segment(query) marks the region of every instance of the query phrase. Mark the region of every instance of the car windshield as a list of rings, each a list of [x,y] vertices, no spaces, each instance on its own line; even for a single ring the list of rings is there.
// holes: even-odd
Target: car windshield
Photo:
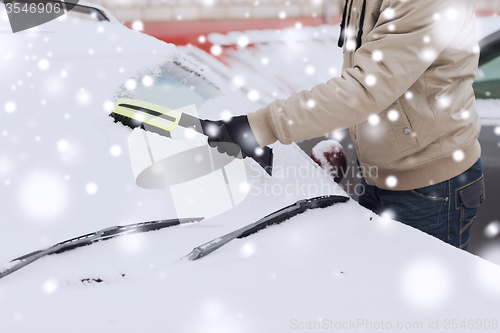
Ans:
[[[207,100],[223,95],[218,88],[199,74],[183,66],[176,62],[169,62],[155,69],[140,73],[133,78],[127,81],[121,89],[120,97],[126,97],[138,99],[165,106],[174,109],[180,108],[189,105],[195,104],[198,110]]]

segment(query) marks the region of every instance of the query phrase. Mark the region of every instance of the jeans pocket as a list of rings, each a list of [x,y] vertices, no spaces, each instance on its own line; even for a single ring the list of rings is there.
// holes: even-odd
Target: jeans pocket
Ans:
[[[422,198],[435,201],[439,201],[446,200],[445,184],[444,182],[436,184],[425,187],[410,190],[410,192]]]
[[[460,208],[460,224],[459,239],[460,241],[459,246],[463,249],[467,249],[470,240],[471,228],[477,213],[479,207],[485,198],[485,189],[484,178],[482,175],[479,179],[473,182],[469,185],[459,190],[458,193]]]
[[[465,208],[478,208],[485,198],[485,189],[484,178],[485,177],[481,176],[479,181],[477,181],[470,185],[465,188],[461,189],[459,192],[460,199]]]

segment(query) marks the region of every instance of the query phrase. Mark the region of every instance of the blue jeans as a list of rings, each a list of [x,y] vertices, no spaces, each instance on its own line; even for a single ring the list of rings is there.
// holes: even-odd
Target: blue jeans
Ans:
[[[446,181],[426,187],[405,191],[392,191],[369,185],[362,179],[365,191],[359,198],[359,203],[379,215],[387,212],[393,219],[418,229],[454,246],[464,250],[468,250],[472,224],[476,215],[478,208],[485,198],[485,190],[481,159],[479,159],[473,166],[463,173]]]

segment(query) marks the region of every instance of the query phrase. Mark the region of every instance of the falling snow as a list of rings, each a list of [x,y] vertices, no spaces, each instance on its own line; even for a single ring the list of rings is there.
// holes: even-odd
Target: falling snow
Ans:
[[[396,177],[394,176],[388,176],[386,179],[386,185],[391,188],[395,188],[393,187],[397,186],[397,184],[398,182]]]
[[[200,263],[179,260],[187,244],[185,236],[198,246],[197,240],[220,236],[301,198],[301,194],[272,201],[263,196],[251,197],[252,191],[263,184],[286,186],[290,179],[267,177],[242,181],[235,192],[248,193],[251,204],[232,210],[243,219],[212,218],[198,225],[125,237],[49,258],[11,276],[9,288],[0,288],[0,306],[13,332],[24,324],[28,330],[46,326],[63,332],[66,321],[83,328],[86,323],[76,307],[88,307],[87,296],[94,291],[103,297],[91,308],[96,321],[117,330],[134,329],[130,312],[117,305],[127,297],[149,299],[133,315],[139,319],[147,317],[153,326],[166,313],[177,313],[177,319],[171,322],[175,331],[253,332],[278,331],[288,322],[291,309],[302,306],[312,319],[327,318],[321,309],[336,306],[335,317],[344,318],[359,310],[353,299],[364,298],[366,308],[381,308],[380,314],[390,319],[410,318],[427,322],[429,310],[450,317],[466,308],[470,316],[490,316],[498,314],[499,273],[497,268],[478,258],[444,245],[424,234],[398,223],[386,224],[369,222],[367,213],[353,201],[330,208],[306,212],[280,225],[268,228],[251,237],[240,239]],[[3,85],[8,94],[19,93],[33,82],[32,101],[11,97],[15,112],[11,117],[4,99],[4,118],[10,120],[26,114],[20,126],[3,125],[1,139],[9,143],[0,153],[0,172],[3,202],[12,203],[10,209],[0,209],[1,219],[14,221],[3,234],[1,255],[5,261],[73,236],[112,225],[174,217],[166,191],[137,189],[130,175],[127,142],[128,129],[114,124],[102,113],[112,111],[115,89],[130,77],[136,77],[145,87],[142,61],[149,60],[128,58],[129,45],[142,45],[137,36],[144,37],[144,50],[158,49],[157,61],[166,62],[170,55],[157,41],[127,29],[119,29],[111,22],[105,24],[89,21],[84,27],[93,36],[89,40],[76,38],[84,55],[90,47],[99,52],[107,50],[117,58],[101,59],[110,71],[106,86],[84,80],[87,76],[95,78],[96,69],[82,59],[65,58],[66,77],[53,59],[44,71],[37,74],[45,49],[34,61],[31,52],[24,63],[23,54],[13,54],[10,58],[20,57],[22,64],[14,80]],[[321,64],[320,55],[309,53],[289,57],[296,74],[280,73],[297,92],[321,76],[321,83],[340,73],[340,65],[330,56]],[[290,93],[272,84],[263,86],[255,83],[246,70],[230,73],[232,84],[257,102],[270,96],[284,98]],[[275,145],[275,166],[302,167],[305,159],[294,147]],[[240,104],[222,99],[214,110],[200,109],[200,115],[224,119],[247,110]],[[284,56],[270,52],[256,53],[255,64],[267,71],[280,71]],[[304,25],[298,32],[336,42],[330,27],[311,30]],[[45,77],[50,74],[62,82],[56,95],[47,94]],[[81,143],[81,160],[71,163],[58,157],[67,155]],[[485,237],[498,238],[500,226],[495,220],[484,229]],[[40,116],[36,131],[21,132],[30,117]],[[82,285],[81,278],[101,278],[106,282],[99,285]],[[123,47],[108,39],[101,44],[96,38],[119,36]],[[314,75],[307,75],[303,58],[314,65]],[[323,286],[340,284],[335,298]],[[61,33],[50,35],[50,44],[58,45]],[[96,100],[95,111],[78,107]],[[394,110],[387,113],[389,120],[396,121],[400,115]],[[397,186],[397,178],[386,178],[387,186]],[[457,299],[453,295],[454,290],[470,290]],[[73,22],[74,18],[65,17],[54,24]],[[65,313],[68,320],[60,321],[54,313]],[[289,35],[271,32],[286,42]],[[307,283],[312,271],[317,283]],[[314,302],[297,302],[315,295]],[[76,26],[72,31],[72,37],[81,33]],[[248,287],[258,279],[260,288]],[[269,303],[258,301],[272,294]],[[19,34],[19,38],[33,38],[31,34]],[[304,184],[320,182],[298,179]],[[22,39],[22,47],[26,48],[28,39]],[[34,51],[40,46],[32,39]],[[493,131],[500,136],[498,123]],[[43,138],[36,145],[32,138]],[[356,242],[346,235],[356,235]],[[381,302],[380,287],[385,292]],[[16,137],[16,146],[9,144]],[[376,275],[381,279],[366,279]]]
[[[121,146],[117,145],[114,145],[110,147],[110,153],[113,157],[117,157],[121,155],[122,151],[122,150]]]
[[[378,116],[379,115],[373,114],[369,116],[368,121],[370,125],[375,126],[379,124],[380,122],[380,117]]]
[[[222,51],[222,49],[220,45],[213,45],[210,50],[212,55],[217,56],[221,55]]]
[[[142,31],[144,30],[144,26],[143,22],[139,20],[135,20],[132,24],[132,28],[137,31]]]
[[[145,75],[142,79],[142,84],[146,87],[151,87],[153,85],[154,81],[152,77],[148,75]],[[130,89],[128,90],[132,90],[134,89]]]
[[[98,189],[97,185],[95,183],[91,182],[85,186],[85,191],[90,195],[92,195],[96,193]]]
[[[398,120],[399,118],[399,112],[395,110],[390,110],[388,113],[388,119],[393,122]]]
[[[488,238],[494,238],[500,234],[500,222],[496,221],[492,221],[494,222],[489,223],[484,230],[484,235]]]
[[[258,91],[253,89],[248,92],[247,97],[250,101],[256,101],[260,99],[260,95]]]
[[[58,141],[57,145],[57,149],[62,152],[63,152],[67,151],[69,147],[69,143],[65,140],[62,140]]]
[[[456,150],[453,154],[453,159],[457,162],[461,162],[464,158],[465,156],[463,151],[461,150]]]
[[[4,110],[8,113],[14,113],[12,112],[16,111],[16,104],[14,102],[10,101],[9,101],[7,102],[6,102],[4,106]]]
[[[237,41],[238,46],[243,47],[243,48],[247,46],[250,42],[248,37],[244,35],[243,35],[239,37]]]

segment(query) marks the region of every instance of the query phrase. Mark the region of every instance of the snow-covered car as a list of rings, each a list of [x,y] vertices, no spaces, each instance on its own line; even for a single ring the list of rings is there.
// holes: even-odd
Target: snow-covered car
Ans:
[[[129,234],[62,253],[44,257],[0,279],[0,323],[2,332],[89,332],[280,332],[308,329],[377,331],[395,329],[414,331],[458,330],[462,327],[488,332],[498,329],[500,308],[500,267],[388,218],[376,216],[352,200],[325,208],[312,209],[252,235],[232,241],[202,259],[188,260],[192,249],[247,225],[298,200],[325,195],[348,195],[296,145],[283,146],[276,143],[273,176],[266,175],[252,159],[243,159],[246,180],[233,186],[229,180],[226,194],[233,193],[232,208],[196,223],[185,223],[152,232]],[[178,109],[194,105],[200,118],[215,119],[248,112],[255,107],[231,86],[231,80],[205,67],[175,47],[124,27],[103,7],[80,2],[77,7],[96,9],[103,15],[89,15],[91,21],[66,15],[24,33],[0,35],[0,104],[3,108],[0,118],[0,262],[12,267],[8,260],[41,250],[62,241],[117,225],[178,218],[176,201],[169,187],[154,189],[137,186],[133,163],[135,151],[140,151],[155,165],[155,149],[151,144],[141,151],[130,142],[132,130],[115,122],[108,116],[117,97],[136,98]],[[244,192],[245,198],[236,205],[233,195]],[[9,30],[7,18],[2,13],[1,29]],[[169,175],[160,164],[159,172],[168,183]],[[185,191],[185,201],[195,194]]]

